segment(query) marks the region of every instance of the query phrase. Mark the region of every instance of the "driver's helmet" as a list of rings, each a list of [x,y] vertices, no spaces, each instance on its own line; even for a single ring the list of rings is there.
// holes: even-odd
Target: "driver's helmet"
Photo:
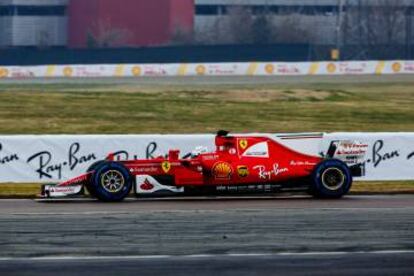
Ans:
[[[196,157],[201,154],[204,153],[208,152],[208,151],[207,147],[203,146],[197,146],[191,153],[191,157],[194,157],[192,158]]]

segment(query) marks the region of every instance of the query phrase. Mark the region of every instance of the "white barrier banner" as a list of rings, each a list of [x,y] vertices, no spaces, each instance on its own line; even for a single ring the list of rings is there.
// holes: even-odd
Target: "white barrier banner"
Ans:
[[[199,145],[204,145],[210,150],[214,150],[214,135],[77,135],[44,135],[34,136],[0,136],[0,182],[54,182],[73,177],[83,173],[95,161],[104,159],[110,153],[114,153],[117,159],[134,159],[153,158],[168,153],[168,149],[180,149],[184,155]]]
[[[235,62],[231,63],[194,63],[172,64],[115,64],[79,65],[52,65],[30,66],[0,66],[0,78],[41,78],[56,77],[75,78],[80,77],[84,78],[93,77],[120,77],[183,76],[265,76],[336,75],[361,75],[384,74],[414,74],[414,61],[405,61],[395,60],[393,61],[346,61],[300,62],[249,62],[239,63]]]
[[[365,160],[365,165],[366,175],[361,180],[414,180],[414,133],[331,133],[329,134],[325,134],[322,145],[322,151],[326,151],[332,141],[339,140],[354,140],[368,145],[368,151]]]
[[[93,162],[104,159],[109,153],[115,153],[116,159],[133,159],[152,158],[167,154],[169,149],[181,149],[181,156],[192,151],[196,146],[205,146],[209,150],[214,150],[214,135],[38,135],[0,136],[0,183],[9,182],[56,182],[82,174]],[[365,161],[366,174],[359,180],[414,180],[414,133],[331,133],[310,136],[296,135],[294,140],[292,135],[278,134],[272,135],[273,139],[297,151],[308,154],[315,155],[326,153],[332,141],[341,140],[349,140],[358,141],[368,145],[368,151]]]

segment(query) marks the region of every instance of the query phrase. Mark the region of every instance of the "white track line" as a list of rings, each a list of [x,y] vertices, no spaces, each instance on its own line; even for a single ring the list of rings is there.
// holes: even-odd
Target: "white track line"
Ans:
[[[305,252],[291,252],[269,253],[240,253],[218,254],[203,254],[181,255],[143,255],[109,256],[56,256],[34,257],[1,257],[0,261],[56,261],[91,260],[141,260],[186,259],[206,259],[226,257],[269,257],[292,256],[333,256],[338,255],[369,254],[389,255],[396,254],[414,254],[414,250],[379,250],[375,251],[337,251],[325,252],[321,251]]]

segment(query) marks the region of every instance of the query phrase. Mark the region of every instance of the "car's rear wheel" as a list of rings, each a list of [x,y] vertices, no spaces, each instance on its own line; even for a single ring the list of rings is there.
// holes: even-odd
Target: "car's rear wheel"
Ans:
[[[343,162],[339,160],[333,159],[327,159],[318,164],[314,171],[312,175],[311,188],[310,186],[311,194],[320,198],[339,198],[346,194],[350,189],[352,185],[352,175],[350,170],[348,166]]]
[[[89,183],[91,191],[93,192],[95,197],[102,201],[120,201],[124,199],[130,192],[133,185],[133,180],[127,168],[122,164],[118,162],[114,162],[104,161],[96,166],[93,174]]]

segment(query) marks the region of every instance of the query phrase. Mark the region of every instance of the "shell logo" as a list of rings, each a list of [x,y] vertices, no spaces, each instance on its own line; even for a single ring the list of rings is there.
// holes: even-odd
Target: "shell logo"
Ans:
[[[219,162],[215,164],[212,169],[212,173],[216,179],[230,179],[232,174],[232,167],[226,162]]]
[[[271,74],[273,74],[275,69],[274,65],[272,64],[267,64],[266,63],[265,68],[266,73]]]
[[[330,63],[327,65],[327,69],[328,73],[335,73],[336,69],[336,65],[334,63]]]
[[[401,63],[397,62],[396,62],[392,64],[392,69],[394,73],[397,73],[401,71],[402,67]]]
[[[73,74],[73,69],[70,67],[64,67],[63,71],[63,75],[66,77],[71,77]]]
[[[203,65],[198,65],[196,68],[196,73],[199,75],[204,75],[206,72],[206,67]]]
[[[140,67],[139,66],[135,66],[133,67],[132,67],[131,71],[134,77],[135,76],[139,76],[141,75],[141,71],[142,71]]]
[[[5,68],[1,68],[0,66],[0,78],[4,78],[7,77],[9,72],[8,73],[8,69]]]

